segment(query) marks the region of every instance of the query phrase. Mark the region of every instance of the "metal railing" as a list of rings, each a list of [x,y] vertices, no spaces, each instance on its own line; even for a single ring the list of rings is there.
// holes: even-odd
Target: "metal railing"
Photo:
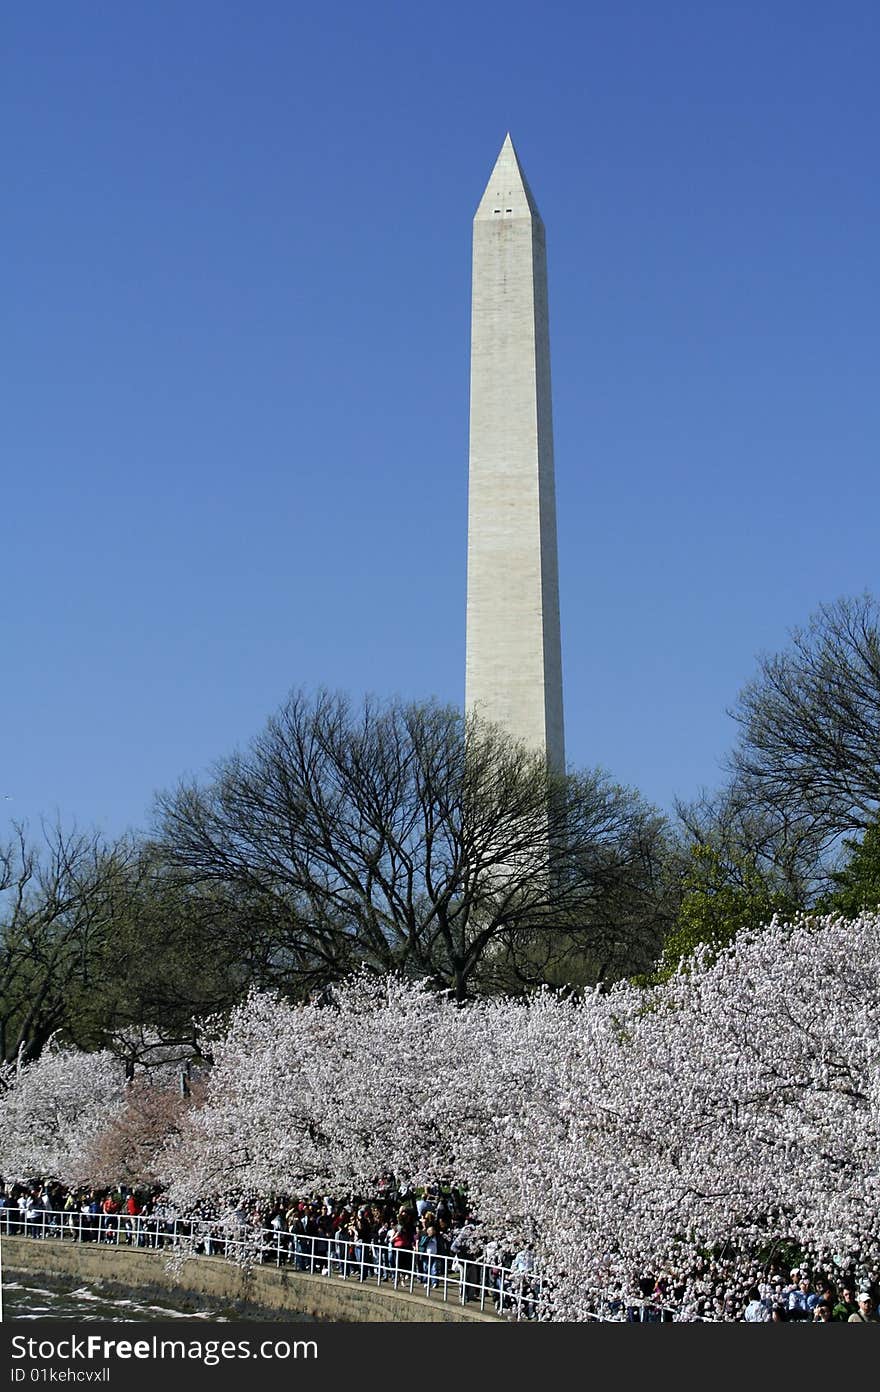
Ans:
[[[545,1318],[539,1274],[457,1254],[429,1252],[346,1236],[319,1236],[273,1228],[252,1228],[230,1221],[186,1219],[172,1216],[57,1210],[0,1208],[0,1235],[60,1240],[181,1252],[185,1256],[220,1256],[243,1265],[251,1263],[287,1268],[306,1274],[388,1285],[391,1289],[466,1306],[470,1303],[515,1321]]]

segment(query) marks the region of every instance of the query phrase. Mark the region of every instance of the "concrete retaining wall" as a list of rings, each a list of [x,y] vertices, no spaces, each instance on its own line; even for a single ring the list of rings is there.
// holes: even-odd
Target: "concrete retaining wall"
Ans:
[[[135,1248],[102,1246],[51,1239],[2,1238],[3,1278],[40,1278],[50,1282],[73,1285],[85,1282],[109,1295],[142,1298],[173,1295],[176,1304],[185,1306],[204,1298],[219,1309],[233,1307],[238,1314],[265,1314],[281,1319],[307,1315],[318,1320],[344,1322],[423,1322],[500,1321],[495,1314],[461,1307],[454,1299],[445,1304],[435,1291],[431,1298],[360,1282],[298,1273],[288,1268],[256,1267],[246,1273],[232,1262],[219,1258],[190,1258],[173,1272],[168,1270],[166,1253]]]

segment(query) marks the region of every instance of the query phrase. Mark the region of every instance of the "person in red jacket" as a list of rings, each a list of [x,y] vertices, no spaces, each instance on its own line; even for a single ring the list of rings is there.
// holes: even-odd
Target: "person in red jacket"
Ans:
[[[101,1210],[101,1231],[102,1239],[107,1242],[112,1242],[116,1241],[117,1227],[115,1216],[119,1210],[119,1206],[112,1194],[108,1194],[100,1206]]]
[[[129,1245],[140,1245],[140,1224],[136,1222],[141,1210],[132,1192],[128,1196],[123,1206],[124,1220],[124,1225]]]
[[[398,1219],[394,1229],[391,1245],[393,1253],[393,1260],[398,1273],[410,1273],[413,1268],[414,1231],[412,1223],[412,1213],[407,1207],[401,1207],[398,1213]]]

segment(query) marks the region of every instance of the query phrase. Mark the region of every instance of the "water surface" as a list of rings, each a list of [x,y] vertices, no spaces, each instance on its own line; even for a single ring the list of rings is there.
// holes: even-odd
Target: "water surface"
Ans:
[[[253,1312],[243,1315],[228,1307],[205,1308],[204,1303],[185,1304],[183,1300],[176,1303],[170,1293],[167,1300],[152,1300],[148,1303],[129,1297],[116,1298],[85,1283],[79,1284],[69,1290],[49,1288],[42,1284],[27,1284],[17,1279],[3,1280],[3,1321],[40,1320],[65,1320],[115,1322],[139,1322],[195,1319],[203,1321],[224,1322],[246,1319],[251,1321],[261,1317]],[[285,1310],[284,1318],[305,1321],[309,1317]],[[278,1319],[277,1311],[272,1317]]]

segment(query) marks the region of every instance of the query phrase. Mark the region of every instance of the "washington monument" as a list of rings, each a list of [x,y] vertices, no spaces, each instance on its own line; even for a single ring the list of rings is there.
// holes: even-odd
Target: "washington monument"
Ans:
[[[531,749],[544,751],[552,771],[565,769],[545,229],[508,134],[496,162],[473,222],[466,678],[466,710],[500,726]]]

